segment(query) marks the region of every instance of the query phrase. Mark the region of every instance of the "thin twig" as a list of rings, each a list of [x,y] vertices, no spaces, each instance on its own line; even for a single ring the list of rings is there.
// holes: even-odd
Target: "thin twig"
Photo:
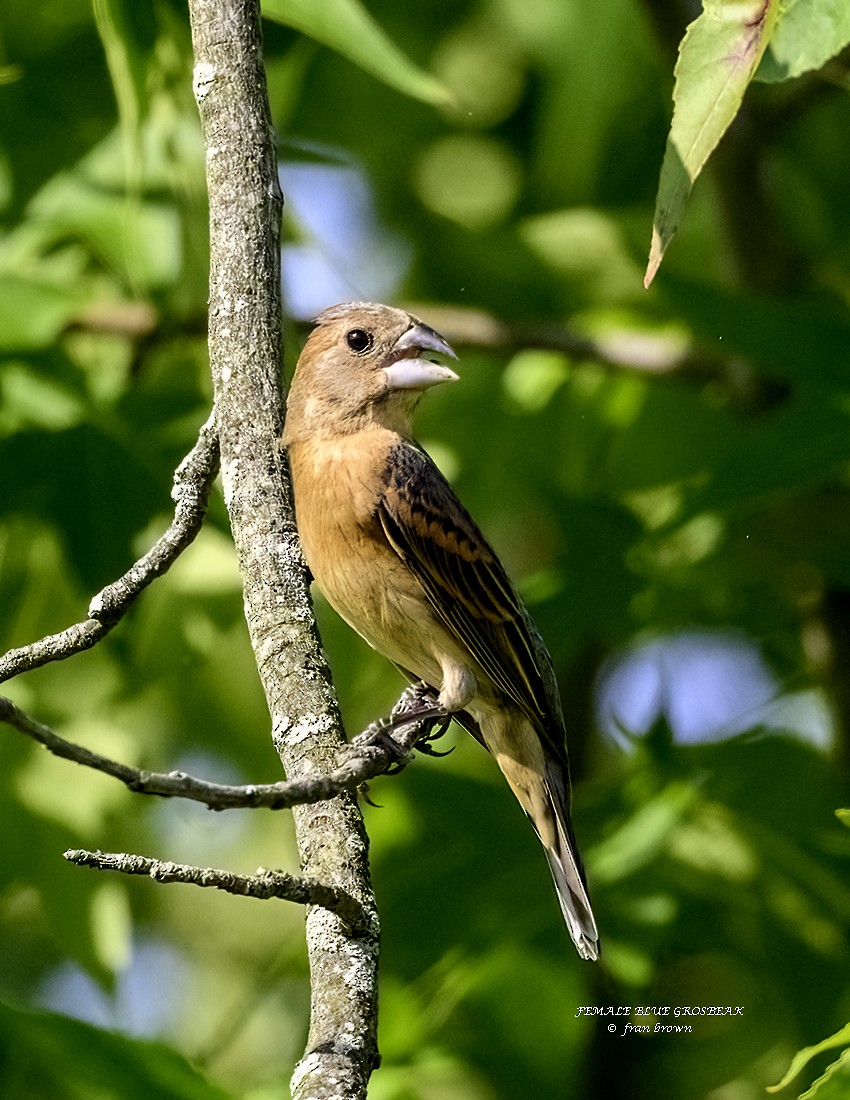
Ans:
[[[156,578],[166,572],[181,553],[195,538],[202,524],[212,484],[218,471],[219,454],[214,412],[201,429],[197,442],[175,472],[172,498],[175,503],[174,518],[166,531],[148,552],[135,563],[123,576],[100,591],[92,600],[88,609],[88,618],[71,626],[57,634],[48,636],[26,646],[8,651],[0,660],[0,683],[51,662],[66,659],[95,645],[112,630],[142,591]]]
[[[246,876],[223,870],[175,863],[132,854],[79,850],[68,850],[63,856],[75,865],[133,875],[145,875],[161,883],[183,883],[208,888],[216,888],[232,894],[262,899],[277,898],[304,905],[318,905],[339,915],[347,924],[351,934],[356,935],[366,927],[367,923],[363,908],[350,894],[322,883],[288,874],[284,872],[259,868],[254,875]]]
[[[567,325],[543,322],[522,323],[505,321],[484,310],[455,305],[406,303],[414,314],[425,315],[450,343],[487,351],[514,353],[526,349],[541,349],[561,352],[573,360],[591,361],[608,367],[653,375],[692,374],[701,378],[715,369],[704,356],[696,353],[681,335],[667,332],[650,332],[626,327],[614,329],[596,338],[586,336]]]
[[[723,361],[692,348],[690,341],[678,334],[662,331],[650,331],[634,326],[608,326],[605,333],[597,337],[587,336],[568,324],[540,320],[523,323],[504,320],[482,309],[439,303],[403,302],[403,306],[415,314],[428,317],[453,346],[510,354],[529,349],[558,350],[574,360],[590,361],[614,369],[658,375],[674,374],[699,380],[718,371]],[[140,353],[149,347],[183,335],[197,336],[206,330],[206,318],[191,317],[171,326],[145,303],[126,303],[116,307],[109,303],[98,303],[72,319],[70,326],[77,330],[117,334],[134,340]],[[299,331],[305,338],[313,323],[305,318],[294,318]]]
[[[114,777],[134,792],[165,797],[177,797],[199,802],[214,810],[241,808],[262,808],[280,810],[327,800],[345,791],[353,791],[369,780],[403,766],[418,743],[429,737],[434,724],[432,716],[421,719],[409,711],[410,692],[408,688],[392,711],[393,726],[379,737],[369,737],[372,728],[345,749],[345,758],[338,768],[325,775],[300,777],[271,784],[228,785],[206,781],[179,771],[160,773],[137,769],[111,759],[65,739],[32,718],[6,697],[0,696],[0,721],[37,741],[55,755]],[[411,714],[410,720],[401,725],[406,714]]]

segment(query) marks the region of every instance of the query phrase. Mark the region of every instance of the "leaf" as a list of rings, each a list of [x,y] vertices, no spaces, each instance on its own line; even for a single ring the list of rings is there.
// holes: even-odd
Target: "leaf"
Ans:
[[[850,412],[842,400],[826,400],[819,395],[810,398],[790,401],[730,445],[723,460],[716,463],[709,481],[690,496],[686,507],[677,518],[681,522],[696,515],[715,512],[727,513],[736,508],[751,508],[755,502],[830,482],[845,469],[850,458]]]
[[[138,293],[172,284],[180,275],[182,258],[181,226],[179,212],[172,203],[154,200],[146,201],[116,193],[108,185],[93,181],[85,165],[71,171],[59,173],[41,190],[30,207],[34,217],[42,226],[46,245],[81,238],[103,265],[128,279]],[[117,143],[113,143],[111,151],[116,165],[122,164],[123,157]]]
[[[204,1079],[176,1052],[163,1044],[132,1039],[56,1014],[29,1012],[0,1004],[0,1091],[5,1095],[25,1095],[19,1091],[26,1082],[26,1096],[61,1096],[69,1100],[121,1100],[132,1095],[151,1100],[227,1100],[227,1094]]]
[[[766,1089],[770,1092],[777,1092],[786,1087],[810,1060],[817,1055],[833,1048],[850,1045],[850,1024],[847,1024],[838,1032],[826,1039],[812,1046],[801,1049],[793,1058],[788,1070],[780,1082]],[[834,1067],[844,1060],[844,1055],[839,1061],[833,1064],[821,1080],[825,1078]],[[814,1096],[814,1087],[810,1092]]]
[[[83,297],[78,289],[11,275],[0,274],[0,351],[28,351],[45,348],[54,344],[70,319],[80,307]]]
[[[449,107],[453,102],[451,95],[441,82],[412,63],[389,38],[366,10],[355,0],[323,0],[320,4],[313,0],[262,0],[263,16],[299,31],[339,53],[388,85],[405,94],[436,106]]]
[[[779,12],[772,37],[754,79],[765,82],[777,82],[798,76],[805,72],[818,69],[828,60],[850,43],[850,7],[845,0],[786,0]]]
[[[668,274],[663,285],[664,300],[692,330],[709,354],[741,355],[757,366],[766,377],[786,379],[798,387],[822,387],[843,394],[846,390],[848,351],[850,344],[850,314],[845,307],[800,295],[792,299],[781,299],[737,291],[733,293],[710,283],[692,281]]]
[[[850,809],[837,809],[835,812],[839,820],[846,826],[850,827]]]
[[[54,936],[65,945],[65,956],[73,959],[98,981],[105,982],[112,978],[98,958],[93,939],[90,920],[91,887],[75,881],[75,876],[67,874],[61,852],[68,846],[69,828],[33,810],[19,795],[17,785],[20,778],[32,764],[31,747],[4,726],[1,731],[5,778],[0,783],[0,827],[4,841],[0,857],[0,891],[5,898],[23,888],[35,899]],[[1,955],[4,972],[9,966],[15,951],[11,929],[23,927],[6,918],[4,922],[4,942]],[[4,1095],[2,1065],[3,1022],[0,1002],[0,1095]],[[56,584],[50,594],[57,604],[60,598]],[[22,528],[18,524],[13,533],[19,534]]]
[[[615,882],[641,871],[667,846],[672,835],[693,811],[699,800],[698,790],[684,781],[673,781],[637,809],[628,819],[587,854],[587,862],[592,867],[594,881],[604,884]]]
[[[847,1100],[848,1092],[850,1088],[850,1050],[845,1050],[837,1060],[829,1065],[823,1075],[817,1079],[807,1091],[800,1096],[799,1100]]]
[[[140,128],[145,92],[146,65],[135,45],[128,23],[124,5],[118,0],[93,0],[93,9],[96,25],[101,38],[117,103],[125,149],[127,170],[131,177],[137,181],[140,167]]]
[[[82,423],[60,431],[28,430],[0,441],[0,514],[41,515],[62,533],[68,558],[89,591],[120,575],[134,559],[132,540],[159,508],[165,508],[168,494],[166,477],[160,481],[140,455],[136,442],[120,435],[110,436],[93,424]]]
[[[0,86],[7,84],[13,83],[21,79],[24,71],[22,66],[18,65],[0,65]]]
[[[675,72],[674,111],[660,176],[650,253],[644,284],[649,286],[677,229],[693,183],[738,111],[745,91],[756,70],[771,36],[779,7],[779,0],[705,0],[703,13],[689,26],[681,45]]]

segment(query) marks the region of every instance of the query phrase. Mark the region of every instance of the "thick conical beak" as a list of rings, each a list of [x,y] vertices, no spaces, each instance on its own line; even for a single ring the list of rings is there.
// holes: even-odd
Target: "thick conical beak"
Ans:
[[[388,387],[392,389],[425,389],[443,382],[458,380],[458,375],[448,367],[421,357],[425,353],[430,352],[457,358],[452,348],[441,335],[420,321],[406,330],[396,342],[393,349],[394,361],[384,369]]]

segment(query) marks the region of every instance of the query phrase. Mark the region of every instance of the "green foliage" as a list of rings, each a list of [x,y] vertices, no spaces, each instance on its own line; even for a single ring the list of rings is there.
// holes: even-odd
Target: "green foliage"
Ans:
[[[0,1071],[5,1089],[22,1100],[50,1100],[61,1097],[67,1100],[115,1100],[128,1095],[127,1086],[150,1100],[226,1100],[227,1094],[206,1082],[172,1051],[162,1044],[135,1042],[123,1036],[94,1028],[65,1017],[41,1013],[28,1013],[0,1004]]]
[[[841,1047],[845,1048],[839,1058],[830,1065],[822,1076],[807,1090],[801,1096],[801,1100],[810,1098],[818,1100],[838,1100],[847,1094],[847,1089],[850,1082],[850,1050],[846,1049],[850,1039],[850,1024],[834,1035],[812,1046],[800,1051],[794,1058],[786,1074],[777,1085],[769,1087],[768,1091],[775,1092],[784,1088],[797,1076],[810,1060],[820,1054]]]
[[[776,82],[818,69],[850,42],[850,13],[845,5],[828,0],[787,0],[780,8],[768,50],[756,75],[756,79],[771,82]]]
[[[707,178],[690,196],[678,239],[649,293],[640,282],[663,150],[673,56],[663,49],[685,35],[671,5],[622,0],[490,0],[409,5],[268,5],[265,50],[287,202],[286,254],[341,255],[337,297],[387,293],[453,334],[444,305],[500,322],[459,350],[461,383],[427,398],[418,429],[518,579],[553,654],[570,722],[577,823],[605,947],[601,967],[583,966],[571,951],[538,847],[489,758],[468,738],[449,733],[455,753],[374,783],[367,818],[384,932],[379,1100],[756,1096],[800,1051],[847,1021],[850,844],[833,811],[847,801],[850,547],[850,230],[846,216],[850,114],[845,61],[787,84],[746,85],[757,50],[737,68],[736,90],[686,88],[699,67],[682,55],[676,101],[709,112],[727,97],[738,122],[720,144],[690,116]],[[185,7],[176,0],[6,1],[0,55],[0,651],[79,622],[94,591],[122,572],[168,523],[172,472],[206,416],[207,211]],[[301,913],[290,908],[135,880],[115,883],[64,864],[65,848],[98,847],[251,871],[258,865],[296,867],[290,823],[283,815],[224,814],[142,799],[0,731],[0,994],[8,1003],[73,1011],[171,1049],[54,1016],[0,1012],[0,1092],[39,1095],[137,1095],[280,1095],[304,1044],[309,994]],[[97,649],[7,685],[16,701],[64,735],[137,765],[247,782],[280,777],[242,615],[240,586],[220,498],[199,540]],[[597,712],[597,687],[627,652],[685,629],[750,639],[774,677],[779,717],[743,712],[729,737],[683,745],[670,706],[641,723],[627,706],[607,724]],[[780,7],[757,77],[812,69],[847,41],[844,8],[800,1]],[[401,682],[318,601],[323,631],[352,733],[392,705]],[[578,1006],[629,1006],[629,1022],[670,1023],[637,1007],[743,1005],[742,1017],[692,1017],[689,1035],[609,1035],[606,1018],[576,1017]],[[305,164],[324,213],[335,213],[328,237],[295,181]],[[818,704],[821,744],[801,738],[804,707]],[[343,170],[350,208],[320,189]],[[301,332],[291,323],[286,358],[291,369]],[[826,1074],[837,1089],[847,1059]],[[820,43],[793,27],[822,28]],[[146,1007],[143,1028],[126,1005]],[[688,708],[705,701],[692,682]]]
[[[330,0],[318,6],[303,0],[265,0],[262,7],[265,16],[292,28],[333,49],[382,81],[404,93],[438,106],[448,106],[452,102],[446,91],[437,80],[411,63],[356,0]]]
[[[776,1085],[767,1087],[769,1092],[778,1092],[787,1086],[808,1064],[812,1059],[826,1052],[830,1052],[838,1048],[844,1048],[838,1058],[828,1066],[824,1073],[801,1095],[800,1100],[837,1100],[846,1095],[850,1081],[850,1023],[835,1034],[820,1042],[798,1051],[784,1076]],[[846,824],[850,824],[850,817],[847,810],[837,810],[837,816]]]
[[[740,109],[747,86],[754,77],[769,82],[781,81],[821,67],[850,42],[850,9],[834,0],[751,0],[745,4],[736,0],[703,0],[703,13],[690,25],[680,47],[674,94],[675,108],[661,172],[645,285],[651,284],[667,248],[676,233],[694,181]]]
[[[748,3],[726,0],[705,0],[703,13],[690,25],[680,47],[674,94],[675,108],[662,167],[650,255],[645,280],[646,287],[652,282],[666,250],[676,232],[693,183],[740,108],[744,93],[758,66],[771,36],[780,8],[779,0],[752,0]]]

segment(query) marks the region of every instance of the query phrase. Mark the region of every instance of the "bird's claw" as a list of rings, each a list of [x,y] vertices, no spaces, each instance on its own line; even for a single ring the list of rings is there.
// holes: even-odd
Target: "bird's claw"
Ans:
[[[433,688],[423,682],[419,682],[408,688],[394,708],[389,717],[375,721],[351,742],[356,748],[380,747],[394,759],[385,774],[398,774],[409,762],[412,750],[416,749],[426,755],[441,757],[449,754],[434,750],[430,743],[443,735],[451,722],[451,717],[439,703]],[[407,726],[427,724],[427,731],[410,746],[403,743],[394,735]]]
[[[442,758],[451,754],[454,750],[454,745],[445,751],[439,751],[433,748],[432,743],[445,735],[451,722],[451,715],[447,715],[437,723],[436,727],[419,741],[414,746],[417,751],[427,756]]]
[[[369,784],[365,782],[359,786],[358,791],[363,800],[370,806],[374,808],[383,808],[381,805],[373,801],[369,794]]]
[[[369,725],[364,731],[352,740],[351,745],[357,749],[376,747],[381,749],[389,755],[393,761],[387,769],[386,774],[395,775],[404,768],[409,761],[410,751],[396,740],[393,734],[398,725],[390,718],[377,720]]]

